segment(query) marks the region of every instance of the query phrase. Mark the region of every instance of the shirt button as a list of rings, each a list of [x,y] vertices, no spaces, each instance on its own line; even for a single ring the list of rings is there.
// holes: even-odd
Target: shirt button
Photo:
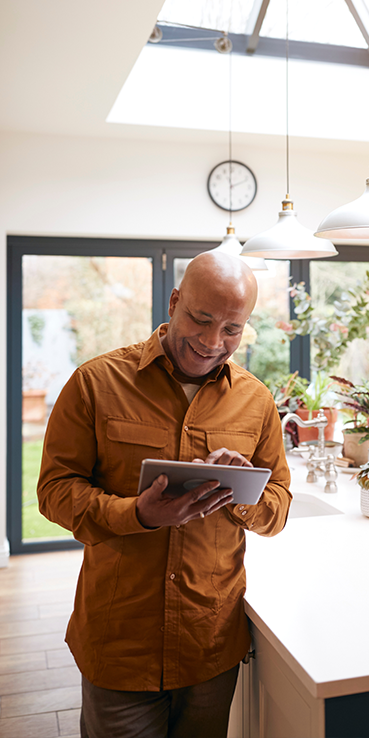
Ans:
[[[239,508],[240,511],[244,509],[245,506],[244,505],[240,505]]]
[[[174,580],[176,575],[173,573],[172,573],[169,578],[172,580]]]
[[[164,626],[161,626],[160,630],[163,632],[164,632],[165,628]]]
[[[188,432],[187,431],[189,430],[187,425],[185,426],[184,427],[184,431]]]
[[[246,512],[248,511],[244,511],[240,514],[245,515],[246,515]]]

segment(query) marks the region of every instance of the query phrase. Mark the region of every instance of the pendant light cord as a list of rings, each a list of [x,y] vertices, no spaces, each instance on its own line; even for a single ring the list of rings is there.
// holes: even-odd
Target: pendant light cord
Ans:
[[[231,172],[232,150],[232,50],[229,54],[229,220],[231,226],[232,218],[232,193]]]
[[[289,28],[288,5],[288,0],[286,0],[286,166],[287,193],[288,197],[290,192],[289,169]]]

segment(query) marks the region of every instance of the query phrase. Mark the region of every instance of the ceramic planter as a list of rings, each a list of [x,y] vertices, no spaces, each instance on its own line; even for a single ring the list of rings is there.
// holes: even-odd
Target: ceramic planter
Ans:
[[[343,431],[344,441],[342,453],[345,457],[351,458],[354,462],[355,467],[358,467],[364,464],[368,461],[369,447],[369,441],[359,444],[360,439],[364,437],[365,433],[350,433]]]
[[[369,517],[369,490],[362,486],[359,481],[361,490],[360,503],[361,511],[363,515]]]

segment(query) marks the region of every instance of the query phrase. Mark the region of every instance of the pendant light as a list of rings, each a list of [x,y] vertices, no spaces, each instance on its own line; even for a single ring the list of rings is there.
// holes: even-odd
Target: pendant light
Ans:
[[[279,217],[275,226],[252,237],[244,244],[241,255],[281,259],[294,259],[328,257],[336,255],[337,251],[330,241],[316,238],[313,233],[298,222],[296,213],[293,209],[293,203],[288,193],[282,203],[282,209],[279,213]],[[288,63],[289,59],[288,14],[288,0],[286,0],[286,166],[287,194],[290,190],[289,181],[289,106]]]
[[[319,225],[315,236],[322,238],[326,237],[340,240],[355,239],[360,240],[369,239],[369,178],[367,178],[365,191],[359,198],[340,207],[332,211]]]
[[[230,53],[229,66],[229,140],[228,138],[229,149],[229,224],[226,235],[219,246],[212,250],[216,251],[221,251],[231,256],[241,257],[242,246],[235,234],[235,229],[232,223],[232,192],[233,188],[232,181],[232,123],[231,115],[232,109],[232,60],[231,47],[228,52],[222,51],[222,53]],[[251,256],[246,258],[242,256],[247,265],[254,271],[267,270],[268,268],[264,259]]]

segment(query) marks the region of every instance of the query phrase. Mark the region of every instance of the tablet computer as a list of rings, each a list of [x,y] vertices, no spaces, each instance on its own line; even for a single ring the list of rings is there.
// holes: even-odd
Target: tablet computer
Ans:
[[[155,479],[162,473],[167,475],[169,482],[163,494],[173,497],[178,497],[205,482],[215,480],[220,481],[220,488],[231,488],[233,492],[234,503],[252,505],[257,503],[271,475],[271,470],[266,468],[248,467],[209,464],[151,459],[146,459],[142,461],[138,490],[138,494],[149,487]],[[201,498],[208,497],[211,492]]]

